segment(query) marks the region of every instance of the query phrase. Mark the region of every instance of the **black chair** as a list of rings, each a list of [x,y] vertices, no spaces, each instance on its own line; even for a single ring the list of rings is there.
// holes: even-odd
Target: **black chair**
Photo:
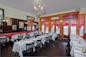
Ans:
[[[23,35],[18,35],[18,39],[15,39],[14,42],[19,41],[23,39]]]
[[[37,47],[42,47],[42,43],[41,40],[37,40]]]
[[[14,42],[20,41],[22,39],[15,39]]]
[[[27,34],[25,38],[28,39],[32,37],[28,34],[28,36]]]
[[[23,39],[23,35],[18,35],[18,39]]]
[[[49,43],[50,39],[50,36],[45,38],[47,39],[46,42],[47,43]]]
[[[70,56],[70,42],[68,40],[66,47],[65,48],[67,56]]]
[[[23,55],[26,56],[30,53],[33,52],[34,43],[30,43],[32,44],[26,44],[26,49],[27,50],[23,51]]]
[[[5,37],[0,37],[1,48],[8,46],[7,45],[7,38]]]

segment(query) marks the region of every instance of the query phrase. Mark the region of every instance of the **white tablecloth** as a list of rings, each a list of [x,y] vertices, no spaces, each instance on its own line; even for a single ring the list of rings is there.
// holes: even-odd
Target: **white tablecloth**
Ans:
[[[32,47],[34,52],[35,50],[35,46],[37,46],[38,45],[37,40],[41,40],[42,44],[45,44],[47,38],[45,37],[49,37],[49,34],[44,34],[42,35],[41,35],[35,38],[36,37],[29,38],[31,39],[26,39],[19,41],[15,42],[13,46],[13,50],[11,51],[16,52],[18,52],[20,57],[23,57],[23,51],[26,50],[26,44],[30,44],[34,42],[34,46]]]
[[[41,40],[42,44],[45,44],[46,40],[46,36],[47,37],[49,36],[46,34],[44,34],[39,36],[35,39],[37,40]]]
[[[23,51],[26,50],[26,44],[30,44],[34,42],[34,39],[24,39],[26,40],[22,40],[14,43],[13,50],[11,51],[16,52],[18,52],[20,57],[23,57]],[[35,49],[35,47],[31,47],[33,48],[34,51]]]
[[[86,53],[83,53],[82,49],[83,50],[85,51],[86,49],[86,41],[84,39],[77,35],[72,35],[70,39],[71,53],[70,51],[71,56],[78,57],[86,57]]]
[[[52,36],[52,39],[54,42],[57,36],[57,34],[55,32]]]

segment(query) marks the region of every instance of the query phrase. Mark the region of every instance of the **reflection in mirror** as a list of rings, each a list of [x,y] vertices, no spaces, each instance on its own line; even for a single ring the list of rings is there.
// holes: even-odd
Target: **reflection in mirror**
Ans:
[[[3,31],[2,25],[2,21],[4,18],[4,9],[0,8],[0,33],[4,32]]]

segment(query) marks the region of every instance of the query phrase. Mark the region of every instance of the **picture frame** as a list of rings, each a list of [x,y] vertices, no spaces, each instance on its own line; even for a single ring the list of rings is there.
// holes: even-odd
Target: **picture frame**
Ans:
[[[19,21],[19,28],[24,28],[24,22],[23,21]]]
[[[15,31],[17,30],[17,25],[12,25],[12,30]]]

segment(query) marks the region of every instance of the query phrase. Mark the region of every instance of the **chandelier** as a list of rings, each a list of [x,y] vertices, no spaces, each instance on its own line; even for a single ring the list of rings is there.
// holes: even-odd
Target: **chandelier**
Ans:
[[[43,13],[44,7],[42,3],[42,0],[34,0],[34,11],[35,15],[39,16]]]

